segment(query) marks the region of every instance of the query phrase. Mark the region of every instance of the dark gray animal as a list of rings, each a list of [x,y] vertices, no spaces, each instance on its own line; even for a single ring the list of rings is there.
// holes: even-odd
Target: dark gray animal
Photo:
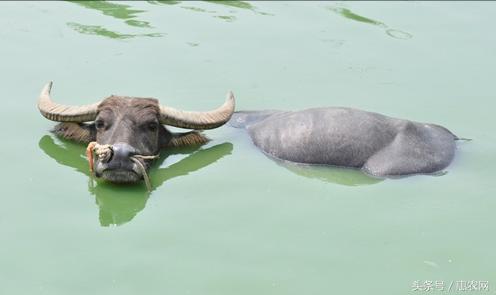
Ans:
[[[230,119],[235,107],[235,102],[233,94],[229,92],[223,105],[209,112],[191,112],[175,109],[165,105],[160,105],[157,99],[120,96],[113,95],[99,102],[90,105],[76,106],[62,105],[52,101],[50,94],[52,83],[50,82],[43,88],[38,101],[38,107],[41,114],[49,120],[60,122],[53,131],[56,135],[69,140],[89,144],[89,155],[93,155],[93,145],[106,145],[109,151],[108,156],[93,158],[89,156],[90,166],[94,166],[95,176],[111,182],[121,183],[128,182],[136,182],[146,177],[146,170],[150,167],[152,159],[163,149],[200,145],[205,143],[209,140],[198,131],[179,133],[170,132],[164,125],[174,126],[180,128],[201,130],[217,128],[223,125]]]
[[[447,167],[454,158],[457,136],[442,126],[399,119],[351,108],[330,107],[328,108],[314,108],[296,112],[266,111],[235,112],[229,123],[232,127],[246,128],[254,144],[270,156],[287,161],[310,164],[321,164],[357,168],[371,175],[380,177],[435,173]]]

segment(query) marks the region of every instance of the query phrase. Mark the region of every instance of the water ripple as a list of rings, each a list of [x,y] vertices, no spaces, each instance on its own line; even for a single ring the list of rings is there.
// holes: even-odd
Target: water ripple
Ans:
[[[160,33],[135,34],[124,34],[109,30],[101,26],[93,25],[85,25],[78,23],[72,22],[68,22],[67,25],[76,31],[83,34],[92,35],[96,35],[113,39],[128,39],[136,37],[161,37],[164,36]]]
[[[380,27],[384,29],[386,34],[391,37],[398,39],[409,39],[413,37],[412,34],[400,30],[389,28],[389,26],[382,22],[366,17],[357,14],[346,8],[338,7],[326,7],[330,10],[344,17],[355,21],[372,25]]]

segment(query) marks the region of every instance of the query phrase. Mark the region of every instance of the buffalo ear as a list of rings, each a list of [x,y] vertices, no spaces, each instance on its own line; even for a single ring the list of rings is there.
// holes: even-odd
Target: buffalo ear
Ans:
[[[52,132],[56,135],[65,139],[66,139],[82,143],[88,143],[96,140],[96,129],[94,124],[79,123],[71,122],[64,122],[58,124],[53,128]]]
[[[173,133],[171,138],[167,145],[169,147],[181,147],[190,146],[201,145],[206,143],[210,140],[209,139],[201,133],[196,131],[190,131],[192,132],[180,133]]]

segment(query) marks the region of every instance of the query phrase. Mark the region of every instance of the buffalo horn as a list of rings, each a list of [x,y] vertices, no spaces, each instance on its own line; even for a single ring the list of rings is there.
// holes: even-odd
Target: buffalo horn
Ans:
[[[160,122],[163,124],[186,129],[212,129],[223,125],[230,119],[234,111],[235,105],[235,101],[233,93],[229,91],[226,96],[226,100],[222,106],[214,110],[205,112],[197,112],[183,111],[162,105],[160,107]]]
[[[82,122],[91,121],[95,120],[97,113],[97,108],[100,102],[89,105],[77,106],[71,106],[63,105],[56,103],[51,100],[50,93],[53,84],[54,83],[50,82],[45,85],[40,94],[38,102],[38,108],[41,114],[48,119],[53,121],[64,122]]]

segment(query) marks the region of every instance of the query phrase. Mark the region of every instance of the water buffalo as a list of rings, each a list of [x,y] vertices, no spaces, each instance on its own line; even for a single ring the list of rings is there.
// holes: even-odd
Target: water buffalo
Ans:
[[[160,105],[156,99],[119,96],[111,96],[95,104],[83,106],[65,106],[53,102],[50,97],[51,82],[42,89],[38,104],[41,114],[50,120],[61,122],[52,130],[55,134],[67,139],[109,147],[106,152],[97,153],[95,175],[111,182],[136,182],[145,177],[151,160],[162,148],[204,144],[208,139],[199,132],[172,133],[161,124],[190,129],[210,129],[219,127],[228,122],[231,126],[246,129],[255,145],[271,157],[298,163],[340,166],[361,169],[368,174],[380,177],[435,173],[447,167],[454,158],[457,136],[442,126],[399,119],[357,109],[336,107],[316,108],[293,112],[277,111],[256,111],[234,112],[234,95],[229,91],[225,103],[217,109],[209,112],[187,112]]]
[[[234,113],[229,123],[232,127],[246,128],[254,144],[271,157],[298,163],[331,165],[361,169],[369,175],[380,177],[435,173],[447,167],[455,156],[455,140],[460,139],[443,126],[399,119],[351,108],[329,107],[327,108],[314,108],[296,112],[273,111],[251,111]]]
[[[113,95],[101,101],[90,105],[78,106],[68,106],[59,104],[52,101],[50,95],[52,81],[43,88],[39,98],[38,105],[39,110],[43,116],[50,120],[60,122],[53,130],[55,134],[63,138],[83,143],[107,147],[105,155],[101,154],[89,163],[91,167],[94,163],[96,177],[115,183],[136,182],[146,177],[146,171],[149,167],[152,159],[158,154],[160,149],[203,144],[209,140],[199,131],[191,131],[183,133],[172,133],[163,125],[168,125],[181,128],[200,130],[216,128],[226,123],[234,112],[235,102],[233,94],[229,92],[224,104],[217,109],[207,112],[191,112],[183,111],[159,104],[157,99],[120,96]]]

